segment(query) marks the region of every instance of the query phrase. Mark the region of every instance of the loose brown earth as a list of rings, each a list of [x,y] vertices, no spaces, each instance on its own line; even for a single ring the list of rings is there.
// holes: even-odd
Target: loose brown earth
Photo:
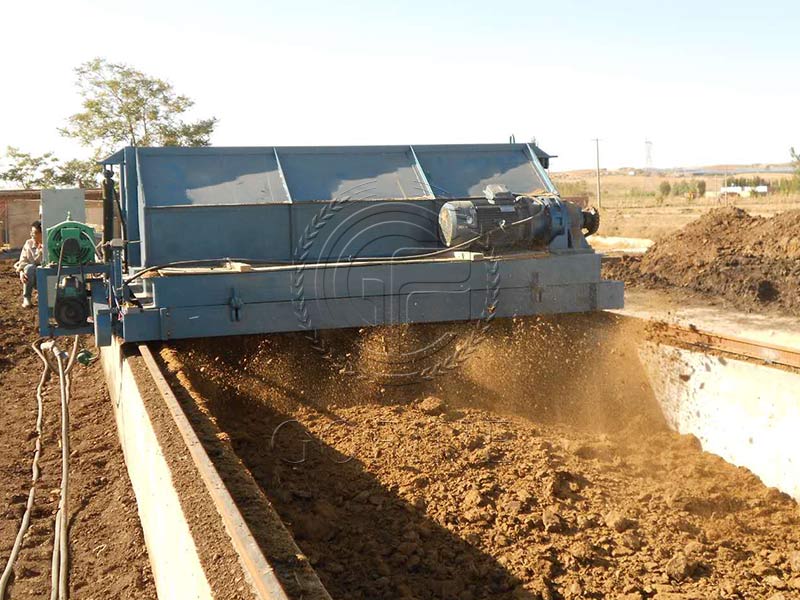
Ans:
[[[664,426],[633,349],[639,332],[612,318],[568,317],[501,323],[458,369],[424,384],[399,387],[370,382],[359,366],[375,367],[374,334],[334,333],[324,357],[299,335],[180,342],[161,350],[161,357],[202,393],[200,408],[214,420],[280,514],[334,599],[419,598],[463,599],[616,598],[637,599],[800,598],[800,512],[794,500],[762,484],[754,475],[700,450],[696,439],[671,433]],[[354,375],[330,356],[346,356]],[[393,332],[385,331],[386,345],[391,348]]]
[[[800,315],[800,211],[787,211],[770,218],[755,217],[736,207],[714,210],[674,233],[663,237],[641,257],[627,257],[605,264],[604,277],[626,281],[629,285],[667,289],[678,288],[725,300],[738,309],[748,311],[776,310],[785,314]]]
[[[71,408],[70,585],[71,597],[85,599],[127,598],[138,599],[156,598],[156,594],[133,494],[117,438],[112,406],[108,398],[100,364],[87,367],[76,366],[73,377]],[[41,371],[41,363],[29,346],[37,337],[34,312],[21,309],[19,282],[11,267],[12,261],[0,261],[0,568],[4,568],[19,526],[30,486],[31,464],[35,435],[36,402],[34,393]],[[53,523],[58,501],[61,450],[58,444],[60,421],[58,387],[54,380],[46,387],[42,466],[31,525],[15,567],[9,598],[49,598]]]

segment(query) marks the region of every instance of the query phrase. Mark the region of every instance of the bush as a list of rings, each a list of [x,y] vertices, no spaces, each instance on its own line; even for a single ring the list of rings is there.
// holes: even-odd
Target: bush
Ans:
[[[659,183],[659,192],[660,196],[665,197],[670,195],[671,189],[671,184],[665,180]]]
[[[772,184],[771,189],[772,191],[787,195],[800,193],[800,176],[796,176],[791,178],[782,178]]]
[[[579,196],[588,195],[587,184],[583,179],[579,181],[567,181],[557,182],[556,185],[559,191],[562,196]]]
[[[746,177],[728,177],[726,180],[726,186],[753,187],[764,185],[768,185],[770,183],[765,179],[758,176],[754,176],[750,178]]]

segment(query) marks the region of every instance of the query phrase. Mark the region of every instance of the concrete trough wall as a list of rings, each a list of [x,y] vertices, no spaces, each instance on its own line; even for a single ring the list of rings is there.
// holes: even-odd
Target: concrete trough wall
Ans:
[[[159,598],[168,599],[212,600],[211,588],[203,569],[167,463],[144,403],[139,387],[130,365],[124,358],[122,347],[116,338],[111,346],[102,348],[101,354],[106,380],[114,406],[119,437],[124,453],[125,460],[134,491]]]
[[[648,342],[639,351],[655,395],[669,426],[680,433],[696,435],[704,450],[718,455],[733,464],[748,468],[767,485],[777,488],[800,501],[800,374],[754,363]]]

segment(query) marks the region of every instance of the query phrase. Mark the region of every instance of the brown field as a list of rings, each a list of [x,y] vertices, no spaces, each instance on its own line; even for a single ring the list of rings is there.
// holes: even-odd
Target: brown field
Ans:
[[[681,182],[704,179],[709,192],[716,192],[723,183],[723,176],[653,175],[638,174],[630,175],[616,172],[601,173],[601,223],[600,234],[609,236],[657,238],[681,228],[712,209],[724,206],[737,206],[754,215],[769,216],[788,210],[800,208],[800,194],[790,195],[774,193],[759,197],[743,198],[692,198],[671,195],[663,198],[658,195],[659,184],[666,179],[672,187]],[[595,179],[594,170],[575,171],[551,173],[551,177],[561,193],[566,196],[588,196],[589,204],[596,205]],[[791,177],[791,174],[768,172],[736,175],[732,168],[730,177],[761,177],[769,182]]]

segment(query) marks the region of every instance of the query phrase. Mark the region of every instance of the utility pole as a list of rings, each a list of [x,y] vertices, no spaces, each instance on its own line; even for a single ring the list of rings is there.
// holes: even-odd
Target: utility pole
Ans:
[[[597,206],[598,209],[601,208],[601,197],[600,174],[600,163],[599,142],[599,138],[594,138],[593,140],[596,146],[596,184]]]

